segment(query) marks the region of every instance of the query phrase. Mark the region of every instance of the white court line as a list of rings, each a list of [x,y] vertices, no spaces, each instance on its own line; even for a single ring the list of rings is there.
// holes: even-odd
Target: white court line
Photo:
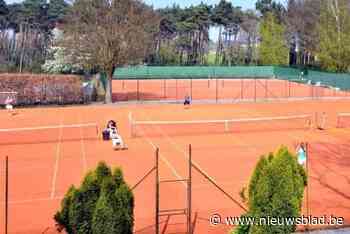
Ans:
[[[83,162],[83,172],[85,173],[87,169],[87,160],[86,156],[85,145],[83,135],[83,129],[81,128],[83,128],[81,125],[80,129],[80,133],[81,141],[80,139],[81,145],[82,160]],[[82,119],[81,114],[80,116],[80,120],[83,120]],[[78,121],[80,122],[82,121]]]
[[[57,196],[53,198],[49,197],[43,198],[32,199],[20,200],[9,201],[9,204],[19,204],[32,203],[36,202],[45,201],[60,200],[64,198],[65,197],[59,196]],[[0,202],[0,204],[4,204],[4,202]]]
[[[60,152],[62,137],[63,133],[62,126],[59,130],[59,135],[58,142],[56,148],[56,152],[55,156],[56,156],[55,160],[54,171],[52,182],[51,191],[51,196],[50,194],[51,199],[54,199],[55,195],[56,187],[57,175],[59,167]],[[63,123],[63,115],[61,118],[61,127]]]
[[[181,176],[180,175],[175,168],[169,161],[169,160],[160,153],[159,152],[160,159],[168,166],[171,171],[175,176],[177,179],[182,180],[183,180],[183,177]],[[158,147],[153,143],[154,142],[150,140],[142,130],[144,138],[153,148],[155,151]],[[180,182],[187,188],[187,184],[183,181]],[[129,114],[131,114],[130,112]]]

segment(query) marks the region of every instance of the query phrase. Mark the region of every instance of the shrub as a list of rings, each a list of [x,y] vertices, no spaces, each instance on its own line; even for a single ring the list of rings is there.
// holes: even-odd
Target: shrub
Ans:
[[[131,234],[133,229],[133,194],[125,182],[123,176],[121,169],[117,168],[112,174],[110,169],[104,162],[100,162],[95,170],[87,173],[80,187],[76,188],[73,186],[69,189],[61,203],[61,210],[56,213],[54,218],[61,230],[65,229],[68,234],[78,234],[82,233],[86,234],[109,233]]]
[[[275,154],[270,153],[268,156],[262,156],[256,166],[249,183],[248,192],[248,212],[250,216],[255,218],[256,221],[262,218],[277,218],[298,217],[300,214],[304,192],[304,188],[307,184],[307,176],[303,167],[298,164],[296,156],[290,153],[286,147],[282,146]],[[253,234],[258,233],[282,233],[286,234],[294,232],[297,227],[293,224],[285,224],[281,225],[240,225],[232,232],[236,234],[251,233]]]

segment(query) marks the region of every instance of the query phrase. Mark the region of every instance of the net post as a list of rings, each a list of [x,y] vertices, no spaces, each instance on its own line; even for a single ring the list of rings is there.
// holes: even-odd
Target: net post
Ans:
[[[6,156],[5,161],[5,234],[8,234],[8,156]]]
[[[244,80],[242,78],[241,80],[241,100],[243,100],[243,95],[244,97],[243,93],[244,91],[243,90],[244,82],[243,84]]]
[[[188,234],[192,234],[192,220],[191,216],[192,212],[192,202],[191,204],[192,196],[192,148],[191,144],[189,144],[188,167],[188,177],[187,194],[188,198],[187,211],[187,232]]]
[[[130,128],[130,133],[131,137],[134,137],[134,125],[132,117],[132,113],[130,112],[129,111],[129,116],[128,116]]]
[[[155,206],[155,234],[159,234],[159,222],[160,224],[159,215],[159,148],[156,148],[155,157],[155,167],[156,172],[155,174],[156,186],[156,190],[155,199],[156,197]]]
[[[228,120],[225,120],[224,124],[225,126],[224,125],[225,129],[225,133],[229,132],[228,124]]]

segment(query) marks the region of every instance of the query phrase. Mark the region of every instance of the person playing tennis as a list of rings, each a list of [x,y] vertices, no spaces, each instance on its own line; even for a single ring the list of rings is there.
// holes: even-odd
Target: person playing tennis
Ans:
[[[10,115],[13,115],[14,114],[13,109],[13,102],[14,102],[13,98],[12,98],[9,96],[8,96],[5,101],[5,107]]]
[[[185,98],[184,103],[184,107],[187,108],[191,105],[191,99],[189,95],[186,95]]]
[[[298,158],[298,163],[303,166],[306,164],[307,156],[306,157],[306,152],[304,143],[300,143],[297,148],[296,151]]]

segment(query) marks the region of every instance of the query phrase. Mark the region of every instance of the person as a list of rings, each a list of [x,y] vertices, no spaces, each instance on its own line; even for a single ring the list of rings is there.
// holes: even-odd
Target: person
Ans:
[[[191,102],[190,96],[188,95],[186,95],[185,98],[184,102],[184,106],[185,108],[190,106]]]
[[[112,141],[112,146],[115,150],[120,149],[126,149],[126,145],[125,145],[123,140],[121,136],[118,133],[116,128],[115,127],[111,127],[110,129],[109,127],[110,133],[110,137]]]
[[[14,114],[13,109],[13,100],[14,102],[13,98],[12,98],[9,96],[8,96],[5,101],[5,106],[8,111],[9,114],[12,115]]]
[[[298,158],[298,163],[303,166],[304,165],[305,165],[307,159],[305,146],[304,143],[300,143],[297,148],[296,151]]]
[[[117,128],[116,122],[113,120],[109,120],[111,121],[108,121],[107,125],[107,129],[112,128],[112,127]]]

